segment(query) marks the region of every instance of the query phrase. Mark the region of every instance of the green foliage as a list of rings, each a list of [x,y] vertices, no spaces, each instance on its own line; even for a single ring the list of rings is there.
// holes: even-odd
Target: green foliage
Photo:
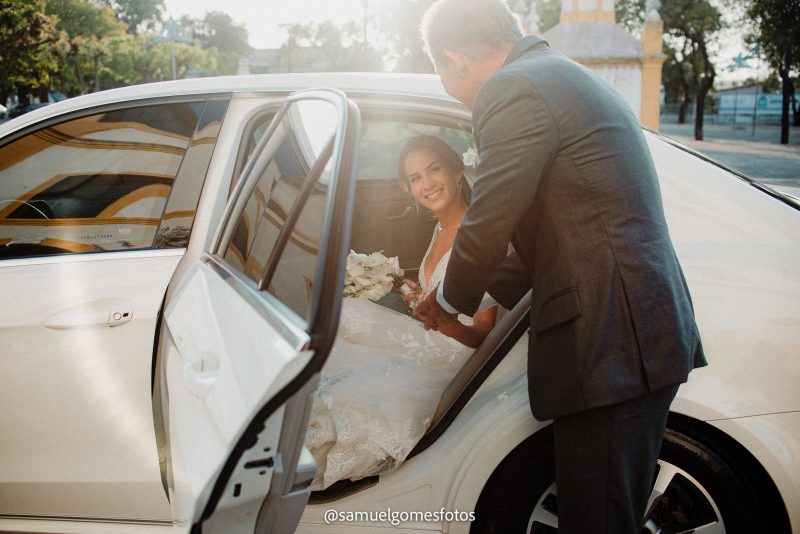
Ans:
[[[615,6],[615,16],[618,23],[634,33],[638,33],[641,29],[644,21],[645,15],[646,0],[617,0]]]
[[[48,84],[58,63],[57,50],[65,45],[65,40],[61,32],[56,29],[54,17],[44,14],[44,0],[0,0],[0,103],[5,103],[10,92],[16,90],[25,90]]]
[[[364,27],[353,22],[347,23],[341,27],[327,20],[320,23],[314,22],[286,25],[287,38],[280,50],[278,57],[280,64],[278,68],[292,72],[315,71],[380,71],[384,67],[380,52],[364,40]]]
[[[164,4],[164,0],[105,0],[115,11],[119,20],[127,25],[127,31],[132,34],[137,35],[141,29],[153,31],[161,20],[161,14],[165,8]]]
[[[434,0],[407,0],[403,2],[391,3],[381,14],[379,25],[382,34],[386,40],[384,55],[387,62],[396,72],[406,72],[433,73],[433,67],[424,50],[423,44],[420,33],[420,22],[425,12]]]
[[[57,21],[56,28],[66,36],[68,45],[58,49],[59,61],[57,69],[53,74],[53,83],[58,85],[60,90],[69,95],[85,94],[91,88],[99,91],[99,73],[102,59],[107,55],[108,39],[113,35],[122,35],[125,31],[125,25],[117,21],[111,8],[105,5],[83,0],[45,0],[45,13]]]
[[[236,74],[239,60],[251,50],[248,41],[247,31],[244,27],[235,23],[229,15],[218,11],[207,12],[203,19],[194,24],[194,37],[200,40],[204,49],[214,49],[218,59],[218,67],[214,71],[219,74]]]
[[[0,0],[0,102],[5,102],[9,94],[47,93],[48,89],[62,92],[71,96],[104,89],[172,78],[172,56],[173,43],[157,38],[163,0]],[[235,74],[240,58],[249,52],[246,30],[224,13],[210,12],[201,20],[185,17],[179,21],[180,33],[191,36],[190,42],[174,43],[177,77]]]
[[[764,55],[773,70],[781,78],[781,88],[784,96],[781,124],[781,143],[787,144],[789,135],[789,108],[795,89],[794,80],[800,70],[800,0],[747,0],[746,16],[753,26],[747,40],[751,43],[759,42]]]

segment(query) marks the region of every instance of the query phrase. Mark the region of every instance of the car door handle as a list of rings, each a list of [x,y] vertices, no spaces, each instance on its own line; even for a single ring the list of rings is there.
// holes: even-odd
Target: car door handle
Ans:
[[[98,326],[119,326],[130,322],[133,317],[133,311],[131,307],[124,305],[109,305],[107,302],[103,304],[81,306],[56,313],[45,318],[42,324],[47,328],[59,330],[74,328]]]
[[[396,220],[404,218],[410,215],[412,210],[412,206],[406,206],[403,210],[399,215],[391,216],[388,217],[387,220]]]
[[[182,381],[187,390],[200,399],[204,399],[208,394],[216,379],[220,368],[220,359],[213,354],[206,352],[196,358],[186,362],[183,365]]]

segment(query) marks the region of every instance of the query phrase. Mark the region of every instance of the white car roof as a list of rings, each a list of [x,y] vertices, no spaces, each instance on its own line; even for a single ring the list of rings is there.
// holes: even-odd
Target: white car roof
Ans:
[[[102,105],[161,97],[210,94],[223,92],[250,93],[265,91],[289,91],[315,87],[335,88],[345,91],[431,97],[455,101],[445,93],[438,76],[421,74],[368,73],[289,73],[281,74],[242,75],[179,80],[136,85],[103,91],[68,99],[31,112],[0,125],[0,137],[47,117]]]

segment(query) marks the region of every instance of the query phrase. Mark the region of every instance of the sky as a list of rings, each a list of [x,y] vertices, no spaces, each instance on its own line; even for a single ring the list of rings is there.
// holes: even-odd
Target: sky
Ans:
[[[249,44],[255,48],[278,48],[285,41],[286,33],[279,25],[302,22],[330,20],[337,24],[363,18],[364,0],[184,0],[165,0],[167,18],[171,16],[176,19],[185,14],[198,18],[203,17],[207,11],[221,11],[230,15],[235,22],[246,25],[249,38]]]
[[[208,11],[221,11],[230,15],[235,22],[242,24],[248,29],[249,44],[255,48],[276,48],[281,46],[286,38],[286,33],[280,24],[305,23],[313,20],[319,22],[328,19],[339,25],[349,21],[362,20],[366,1],[371,11],[380,9],[380,5],[390,2],[400,2],[404,0],[165,0],[166,10],[166,17],[171,16],[176,19],[185,14],[201,19]],[[755,75],[756,60],[750,62],[752,68],[745,68],[730,72],[726,68],[738,53],[746,54],[741,36],[741,31],[727,31],[719,47],[718,59],[715,63],[717,70],[717,87],[730,86],[733,81],[741,82],[747,78]],[[761,78],[766,76],[766,68],[762,60]]]

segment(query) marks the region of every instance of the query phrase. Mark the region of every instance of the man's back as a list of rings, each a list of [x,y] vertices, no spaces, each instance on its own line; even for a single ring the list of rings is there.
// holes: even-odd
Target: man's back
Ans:
[[[521,134],[509,142],[527,146],[527,157],[544,161],[540,176],[519,176],[517,180],[538,180],[533,196],[515,195],[512,202],[527,203],[514,236],[514,246],[530,268],[533,297],[531,322],[533,339],[529,373],[532,407],[538,418],[548,418],[621,401],[685,381],[690,369],[704,363],[689,295],[667,231],[656,172],[640,128],[631,110],[616,92],[593,73],[549,49],[540,38],[527,37],[512,51],[504,66],[489,79],[477,95],[473,112],[478,143],[485,142],[493,121]],[[502,114],[504,98],[525,99],[526,105],[508,106],[518,111],[512,116]],[[545,123],[546,135],[530,127],[530,123]],[[464,225],[479,224],[469,220],[469,212]]]

